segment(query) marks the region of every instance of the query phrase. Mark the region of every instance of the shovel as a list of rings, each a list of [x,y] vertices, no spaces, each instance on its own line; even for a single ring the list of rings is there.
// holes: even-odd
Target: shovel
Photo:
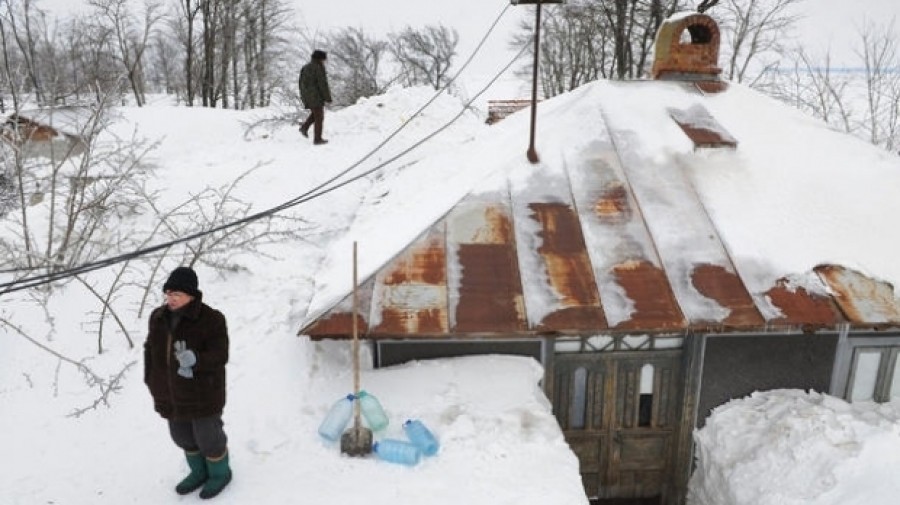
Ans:
[[[342,434],[340,444],[341,452],[351,456],[364,456],[372,453],[373,435],[371,430],[361,425],[361,419],[360,402],[358,398],[360,390],[360,374],[357,308],[358,301],[357,290],[357,245],[354,241],[353,248],[353,313],[352,330],[353,378],[353,390],[357,398],[353,405],[354,409],[353,425]]]

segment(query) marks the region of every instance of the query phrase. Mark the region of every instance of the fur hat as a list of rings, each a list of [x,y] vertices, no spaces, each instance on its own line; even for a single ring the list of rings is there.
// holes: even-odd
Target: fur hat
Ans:
[[[170,275],[168,279],[163,286],[163,292],[170,291],[179,291],[195,297],[200,295],[198,288],[198,278],[194,270],[189,267],[177,267]]]
[[[314,60],[326,60],[327,58],[327,53],[324,51],[317,49],[313,51],[311,58]]]

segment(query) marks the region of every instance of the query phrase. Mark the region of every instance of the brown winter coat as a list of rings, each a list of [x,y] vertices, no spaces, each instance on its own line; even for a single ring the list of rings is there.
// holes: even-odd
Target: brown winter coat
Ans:
[[[202,295],[192,300],[183,310],[183,314],[174,332],[170,332],[169,318],[170,310],[164,305],[154,310],[150,315],[148,335],[144,345],[144,379],[153,398],[155,410],[165,419],[184,420],[220,415],[225,405],[226,391],[226,377],[225,368],[229,355],[229,342],[225,317],[218,311],[202,303]],[[186,347],[196,354],[197,362],[193,369],[193,378],[185,378],[177,374],[179,366],[174,354],[173,345],[178,340],[186,341]]]

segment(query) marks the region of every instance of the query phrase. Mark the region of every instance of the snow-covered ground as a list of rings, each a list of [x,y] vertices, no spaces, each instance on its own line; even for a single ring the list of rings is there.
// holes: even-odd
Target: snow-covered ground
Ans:
[[[223,504],[356,503],[374,505],[405,503],[532,504],[586,504],[575,457],[569,450],[539,385],[542,370],[529,359],[497,356],[423,362],[363,372],[363,387],[380,398],[392,422],[382,437],[400,437],[399,424],[408,417],[420,418],[441,438],[442,450],[413,469],[344,455],[318,438],[316,428],[330,406],[351,388],[349,345],[345,342],[312,342],[296,335],[316,289],[346,280],[317,277],[331,245],[347,239],[346,230],[362,230],[358,214],[404,216],[378,207],[391,175],[421,167],[413,161],[439,153],[448,167],[459,167],[460,177],[441,179],[441,191],[464,195],[482,168],[460,165],[484,148],[483,159],[503,159],[500,147],[514,149],[524,161],[527,121],[523,116],[488,128],[475,113],[465,113],[453,126],[383,171],[285,212],[302,220],[305,240],[265,246],[263,255],[235,254],[231,270],[197,266],[205,301],[227,315],[231,342],[225,421],[236,479],[216,501]],[[19,292],[0,296],[0,354],[0,446],[5,462],[0,473],[0,504],[149,504],[198,501],[197,496],[177,497],[171,489],[187,469],[141,381],[141,349],[147,316],[136,311],[142,293],[137,288],[125,289],[117,300],[125,328],[138,345],[129,347],[122,331],[109,322],[102,354],[97,354],[96,304],[81,284],[69,282],[42,305],[38,293]],[[825,226],[856,215],[861,202],[873,202],[872,182],[900,188],[897,158],[869,150],[860,140],[844,138],[817,123],[739,87],[709,103],[712,110],[741,140],[741,164],[727,173],[715,168],[715,153],[689,173],[716,219],[733,223],[722,237],[732,245],[751,244],[745,263],[761,259],[786,272],[801,272],[824,260],[837,261],[896,284],[900,279],[892,246],[860,251],[831,237],[780,230],[775,236],[743,201],[714,196],[730,188],[747,188],[767,215],[790,215],[790,207],[837,209],[817,224],[801,220],[795,226]],[[208,186],[219,187],[258,165],[237,187],[234,194],[260,211],[301,194],[359,161],[431,98],[431,90],[419,89],[395,90],[326,116],[327,146],[314,146],[287,123],[245,132],[245,125],[272,111],[240,112],[174,107],[160,103],[140,109],[122,108],[111,133],[127,138],[136,127],[142,136],[163,141],[152,157],[157,204],[164,210]],[[897,446],[897,417],[892,406],[845,406],[837,399],[780,392],[748,400],[750,407],[724,407],[718,411],[733,436],[719,437],[712,430],[700,434],[703,458],[692,495],[751,497],[746,501],[701,502],[718,505],[761,503],[896,503],[897,490],[872,485],[872,476],[900,471],[897,460],[881,449]],[[601,96],[620,102],[604,111],[622,124],[654,127],[655,116],[643,113],[671,98],[671,86],[647,83],[640,94],[600,82],[544,103],[538,151],[556,157],[548,142],[586,139],[582,118],[599,110],[585,101]],[[457,99],[442,97],[350,175],[372,168],[440,127],[463,108]],[[104,379],[124,370],[120,389],[107,402],[75,418],[67,415],[92,404],[99,394],[68,359],[82,363]],[[749,448],[762,456],[766,468],[816,461],[800,475],[816,485],[799,486],[734,462],[754,460],[743,452]],[[885,242],[900,246],[891,222],[899,204],[877,196],[880,211],[869,220]],[[847,173],[846,160],[828,156],[836,149],[846,149],[858,162],[853,178],[844,181],[840,200],[827,193],[821,183]],[[773,140],[803,130],[801,149],[772,153]],[[675,147],[690,156],[691,148],[662,130],[657,148],[662,157]],[[802,501],[762,501],[765,493],[807,489]],[[473,140],[493,136],[503,139],[520,128],[521,143],[512,145]],[[793,171],[782,167],[815,155],[816,180],[798,163]],[[135,230],[146,230],[154,215],[135,216]],[[820,435],[833,436],[837,449],[826,451]],[[783,194],[805,180],[811,190]],[[108,271],[89,274],[88,281],[108,279]],[[161,278],[150,303],[161,303]],[[765,184],[765,177],[778,177],[778,184]],[[758,120],[777,115],[779,123]],[[26,340],[11,323],[35,340]]]
[[[900,407],[897,403],[879,404],[868,402],[851,404],[829,395],[793,390],[777,390],[755,393],[747,398],[735,400],[715,409],[695,438],[697,445],[697,468],[692,478],[689,502],[694,505],[886,505],[897,503],[900,487],[897,473],[900,468]]]
[[[379,178],[373,175],[287,212],[302,219],[306,240],[263,247],[264,255],[236,255],[237,272],[197,266],[205,301],[227,315],[231,344],[225,421],[235,479],[216,501],[225,504],[354,503],[371,505],[404,503],[539,504],[586,504],[576,458],[567,446],[540,386],[542,368],[530,358],[491,356],[433,361],[362,372],[362,386],[382,401],[391,423],[374,438],[405,438],[400,426],[406,418],[420,418],[440,438],[441,451],[412,469],[368,458],[354,460],[320,439],[316,429],[333,403],[352,389],[350,346],[345,342],[314,342],[295,335],[305,314],[324,247],[350,224],[368,188]],[[155,414],[141,374],[147,311],[138,318],[139,290],[129,290],[119,302],[134,348],[129,348],[122,333],[107,326],[103,354],[97,354],[96,304],[79,283],[60,287],[45,307],[26,292],[2,295],[0,316],[60,356],[82,362],[103,379],[125,370],[119,391],[109,396],[109,402],[73,418],[68,414],[91,405],[100,394],[71,362],[60,359],[0,323],[0,445],[5,463],[0,474],[0,504],[150,504],[199,501],[196,496],[178,497],[172,487],[188,471],[182,455],[170,440],[165,422]],[[394,91],[326,116],[327,146],[314,146],[289,124],[246,131],[245,125],[282,111],[237,112],[168,106],[163,102],[144,108],[121,108],[109,135],[128,139],[136,128],[140,136],[163,141],[150,160],[156,171],[151,186],[160,192],[155,204],[166,210],[206,187],[221,187],[254,166],[260,165],[237,186],[233,195],[261,210],[305,192],[363,158],[434,95],[432,90],[419,88]],[[463,109],[459,99],[442,96],[353,174],[373,167],[445,124]],[[398,164],[464,143],[487,128],[481,116],[468,112],[434,141],[415,150]],[[151,293],[151,307],[162,302],[161,277]],[[138,231],[155,216],[136,217]]]

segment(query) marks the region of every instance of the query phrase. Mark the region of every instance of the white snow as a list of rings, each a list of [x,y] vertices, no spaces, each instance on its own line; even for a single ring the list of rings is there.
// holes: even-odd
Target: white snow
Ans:
[[[205,301],[227,315],[231,339],[228,402],[224,416],[236,478],[216,503],[514,504],[586,504],[575,457],[568,448],[539,385],[542,370],[530,359],[500,356],[439,360],[363,372],[363,387],[380,398],[392,421],[383,437],[400,437],[399,424],[408,417],[421,418],[441,438],[441,452],[412,469],[370,459],[351,459],[320,440],[315,431],[329,406],[351,388],[349,344],[311,341],[294,335],[301,324],[341,301],[351,285],[351,242],[359,242],[361,279],[376,271],[472,189],[488,192],[524,179],[535,169],[526,159],[527,111],[491,127],[470,112],[432,140],[378,172],[287,212],[303,219],[307,241],[267,246],[264,255],[238,255],[234,272],[198,266]],[[590,150],[604,121],[637,133],[645,161],[678,159],[727,245],[751,291],[768,287],[777,276],[801,276],[818,263],[835,262],[897,285],[900,281],[896,216],[900,215],[900,160],[737,86],[703,104],[741,144],[737,151],[696,153],[667,115],[668,106],[688,110],[693,100],[667,83],[615,84],[598,82],[541,104],[537,148],[548,167]],[[171,489],[187,469],[141,383],[141,348],[148,314],[123,308],[124,324],[137,345],[130,349],[121,331],[108,322],[102,354],[96,354],[96,305],[80,284],[61,287],[45,309],[26,293],[3,295],[0,316],[59,354],[81,361],[103,378],[119,372],[124,363],[134,362],[108,403],[75,418],[66,415],[95,401],[97,393],[71,363],[59,360],[0,323],[0,445],[5,463],[0,474],[0,504],[85,504],[196,502],[196,497],[178,498]],[[700,438],[702,451],[722,459],[703,459],[693,495],[709,505],[750,504],[896,503],[897,489],[876,479],[899,470],[897,406],[851,405],[818,394],[768,393],[719,409]],[[314,147],[289,124],[245,133],[244,125],[266,114],[154,105],[140,109],[124,107],[111,133],[128,139],[133,131],[162,143],[153,156],[158,205],[166,209],[208,186],[220,187],[259,164],[235,190],[258,211],[303,193],[361,160],[432,96],[420,88],[394,91],[326,116],[327,145]],[[367,171],[439,128],[462,109],[458,100],[444,96],[348,177]],[[127,290],[120,306],[139,302],[139,290]],[[772,480],[777,467],[790,468],[793,479]],[[151,225],[154,215],[137,219],[135,231]],[[151,304],[161,302],[160,289],[153,289]],[[729,419],[719,429],[716,416]]]
[[[696,505],[852,505],[896,503],[900,487],[896,474],[900,466],[900,406],[896,403],[878,404],[863,402],[851,404],[829,395],[793,390],[776,390],[756,393],[746,398],[732,401],[715,409],[695,438],[697,443],[697,468],[693,475],[689,503]]]

